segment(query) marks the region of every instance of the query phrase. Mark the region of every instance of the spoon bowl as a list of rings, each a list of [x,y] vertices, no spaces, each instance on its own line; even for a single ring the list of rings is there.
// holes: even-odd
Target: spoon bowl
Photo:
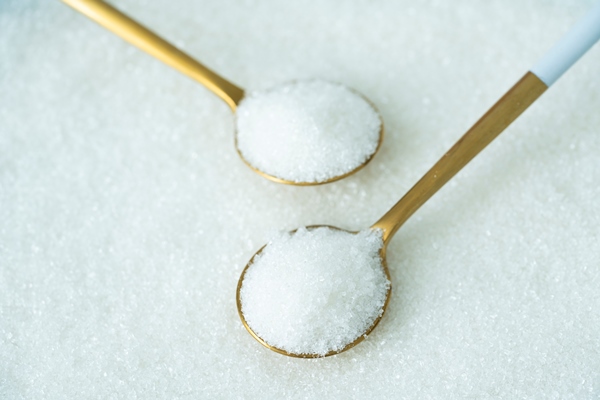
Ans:
[[[392,289],[390,284],[387,290],[385,300],[380,313],[369,327],[354,340],[348,343],[340,349],[330,351],[324,354],[310,353],[294,353],[270,344],[256,332],[247,321],[243,311],[241,296],[242,288],[246,274],[253,264],[256,258],[260,256],[268,245],[267,243],[257,251],[249,261],[243,270],[238,281],[236,292],[236,302],[238,313],[243,325],[253,338],[268,349],[283,355],[298,358],[321,358],[337,354],[348,350],[363,341],[373,330],[380,322],[388,306],[391,296]],[[380,249],[379,253],[382,268],[387,280],[391,282],[391,277],[386,260],[386,255],[387,241],[383,245]],[[345,230],[334,226],[326,225],[314,225],[305,227],[309,231],[319,228],[326,228],[338,231],[341,231],[352,234],[356,234],[359,232]],[[289,232],[291,234],[297,233],[297,229]]]
[[[316,181],[301,181],[285,179],[272,173],[267,172],[258,168],[249,161],[244,155],[239,147],[237,130],[235,136],[235,148],[240,158],[251,170],[269,180],[282,184],[300,186],[313,186],[326,184],[340,180],[354,174],[364,168],[374,157],[380,149],[385,135],[385,130],[383,120],[375,105],[366,97],[354,89],[345,87],[359,97],[375,111],[378,119],[380,128],[379,127],[377,142],[375,149],[367,155],[363,161],[349,171],[338,174],[327,179]]]

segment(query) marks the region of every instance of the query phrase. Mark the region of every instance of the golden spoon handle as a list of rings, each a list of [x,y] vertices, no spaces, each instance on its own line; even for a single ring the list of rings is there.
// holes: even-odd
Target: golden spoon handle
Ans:
[[[393,235],[407,219],[495,138],[538,98],[548,87],[533,73],[529,72],[518,82],[467,132],[383,217],[371,227],[384,230],[384,242],[387,244]]]
[[[229,105],[234,112],[244,95],[243,90],[220,76],[143,26],[103,1],[97,0],[61,0],[65,3],[130,43],[198,82],[202,84],[221,98]]]

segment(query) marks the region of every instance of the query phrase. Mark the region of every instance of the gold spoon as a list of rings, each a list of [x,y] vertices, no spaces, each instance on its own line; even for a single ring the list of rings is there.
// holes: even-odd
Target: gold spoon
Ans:
[[[383,231],[383,244],[380,254],[384,271],[389,281],[390,275],[386,260],[386,248],[396,232],[417,210],[507,127],[543,93],[600,38],[600,2],[585,16],[527,73],[425,174],[392,208],[370,228]],[[269,344],[254,331],[244,317],[240,296],[245,274],[252,265],[254,259],[265,249],[266,244],[253,256],[243,270],[237,285],[236,300],[239,315],[243,324],[250,334],[264,346],[278,353],[293,357],[306,358],[314,358],[333,355],[348,350],[359,343],[376,327],[384,313],[390,300],[391,288],[388,290],[382,313],[364,333],[341,349],[323,355],[315,354],[295,354]],[[343,230],[339,228],[322,225],[324,227]],[[322,226],[312,226],[308,229],[313,229]]]
[[[187,76],[203,85],[225,101],[234,113],[245,95],[244,90],[219,75],[140,24],[110,5],[100,0],[61,0],[65,3],[118,36]],[[383,123],[378,112],[377,113],[381,122],[377,147],[367,158],[364,162],[351,171],[333,177],[323,181],[299,182],[283,179],[260,170],[247,161],[239,149],[236,136],[235,146],[238,154],[247,166],[257,173],[266,178],[279,183],[301,186],[319,185],[336,181],[353,174],[361,169],[370,161],[380,148],[384,133]],[[364,99],[377,111],[373,104],[362,95],[353,90],[352,91]]]

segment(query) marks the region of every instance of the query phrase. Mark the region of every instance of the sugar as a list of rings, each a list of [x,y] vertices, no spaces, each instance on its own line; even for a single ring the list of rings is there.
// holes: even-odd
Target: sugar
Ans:
[[[390,284],[385,274],[379,252],[383,244],[380,231],[365,230],[355,234],[326,227],[313,229],[300,228],[294,233],[282,233],[271,241],[255,259],[245,274],[240,293],[242,311],[246,321],[255,333],[270,345],[294,354],[313,354],[324,355],[333,351],[339,351],[367,332],[377,318],[382,315]]]
[[[207,90],[137,50],[54,0],[0,0],[0,399],[201,399],[206,398],[377,399],[598,399],[600,395],[600,230],[600,95],[600,47],[596,46],[511,126],[412,217],[388,245],[386,257],[393,288],[385,315],[366,341],[336,356],[310,361],[281,356],[258,345],[241,324],[234,299],[237,282],[251,255],[271,237],[271,230],[289,230],[308,224],[329,224],[355,230],[372,225],[481,116],[592,3],[587,0],[495,0],[265,1],[113,0],[119,6],[243,87],[268,87],[297,78],[321,77],[357,88],[375,102],[385,122],[386,137],[379,153],[364,171],[330,185],[300,187],[272,184],[242,165],[232,143],[236,125],[229,107]]]
[[[269,90],[253,92],[243,99],[236,112],[237,118],[237,145],[244,159],[257,169],[281,179],[296,182],[323,182],[345,174],[359,167],[371,157],[378,147],[381,125],[380,117],[371,104],[360,95],[343,85],[319,80],[297,81],[281,85]]]

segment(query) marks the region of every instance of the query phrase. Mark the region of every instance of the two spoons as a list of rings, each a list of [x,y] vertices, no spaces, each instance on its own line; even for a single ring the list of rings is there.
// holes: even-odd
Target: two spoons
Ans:
[[[140,49],[203,85],[225,101],[236,115],[236,129],[235,146],[240,157],[253,171],[268,179],[280,183],[303,186],[330,183],[351,175],[364,167],[373,157],[380,147],[383,137],[383,123],[378,112],[370,101],[355,91],[337,83],[316,80],[298,81],[280,85],[267,91],[248,93],[203,65],[176,47],[110,5],[100,0],[62,0],[68,5]]]
[[[600,3],[581,20],[454,145],[389,211],[372,226],[371,230],[381,232],[382,244],[379,251],[383,273],[389,280],[389,272],[386,262],[386,249],[393,236],[406,220],[524,111],[600,38]],[[109,5],[99,0],[62,0],[69,5],[119,36],[205,86],[225,101],[237,116],[236,148],[243,161],[257,173],[276,182],[295,185],[317,185],[335,181],[352,174],[366,165],[378,150],[383,136],[383,125],[377,111],[365,98],[353,91],[340,85],[325,83],[321,87],[326,86],[336,98],[348,99],[354,105],[344,110],[341,117],[361,115],[358,121],[370,120],[364,128],[370,137],[370,144],[345,170],[333,169],[324,175],[295,175],[290,178],[257,165],[248,159],[247,153],[239,144],[241,110],[246,100],[252,100],[242,89],[220,76],[152,32]],[[291,352],[269,343],[269,339],[259,336],[245,318],[243,303],[240,294],[243,290],[245,277],[268,246],[264,246],[254,255],[240,276],[236,294],[238,312],[244,325],[252,336],[269,349],[293,357],[311,358],[333,355],[349,349],[359,343],[377,326],[390,300],[391,290],[388,286],[380,312],[363,332],[343,345],[331,350],[318,353],[304,352]],[[314,103],[317,98],[323,104],[327,104],[330,98],[306,89],[305,82],[295,82],[257,96],[258,100],[269,99],[289,105],[292,109],[290,114],[304,121],[317,121],[322,123],[312,130],[318,133],[333,124],[327,112],[318,112],[316,118],[305,110],[307,104]],[[268,125],[274,123],[273,114],[278,114],[281,110],[274,112],[261,108],[259,103],[259,110],[267,116]],[[291,132],[295,137],[302,137],[295,127],[288,127],[284,126],[284,137]],[[304,158],[310,159],[315,147],[305,146]],[[321,228],[344,231],[338,228],[323,227],[309,227],[309,231]],[[291,99],[283,99],[281,94],[296,93]],[[356,141],[340,144],[356,147]],[[284,142],[283,147],[290,147],[290,142]],[[259,130],[262,125],[253,123]],[[286,316],[274,315],[273,319]],[[309,82],[307,86],[314,86],[314,82]],[[300,87],[300,95],[295,92]]]
[[[431,197],[521,114],[591,47],[600,39],[600,2],[582,19],[528,72],[409,190],[387,213],[371,226],[370,230],[381,232],[382,244],[379,251],[383,273],[389,278],[390,274],[386,262],[386,251],[390,241],[399,228]],[[269,337],[259,335],[256,328],[247,317],[244,310],[257,307],[244,294],[246,287],[246,276],[258,269],[263,268],[261,261],[271,245],[267,243],[251,259],[242,272],[237,286],[236,297],[238,312],[244,326],[253,337],[263,345],[271,350],[291,357],[312,358],[334,355],[347,350],[359,343],[377,326],[390,300],[391,288],[389,286],[381,308],[371,324],[345,343],[319,352],[309,351],[289,351],[296,343],[275,344]],[[310,283],[305,287],[296,288],[289,284],[289,290],[294,290],[290,298],[302,298],[304,292],[310,289]],[[305,228],[310,232],[325,229],[343,231],[339,228],[324,226],[313,226]],[[271,281],[284,280],[287,270],[283,268],[277,272],[280,276],[267,277]],[[287,317],[284,313],[276,316],[273,312],[270,316],[274,325]],[[329,293],[323,293],[323,297],[331,297]],[[260,282],[251,282],[255,286],[259,286]],[[350,319],[355,317],[351,313],[347,313]],[[357,232],[344,231],[352,235]],[[294,230],[290,235],[296,235]],[[259,329],[265,331],[262,325]]]

